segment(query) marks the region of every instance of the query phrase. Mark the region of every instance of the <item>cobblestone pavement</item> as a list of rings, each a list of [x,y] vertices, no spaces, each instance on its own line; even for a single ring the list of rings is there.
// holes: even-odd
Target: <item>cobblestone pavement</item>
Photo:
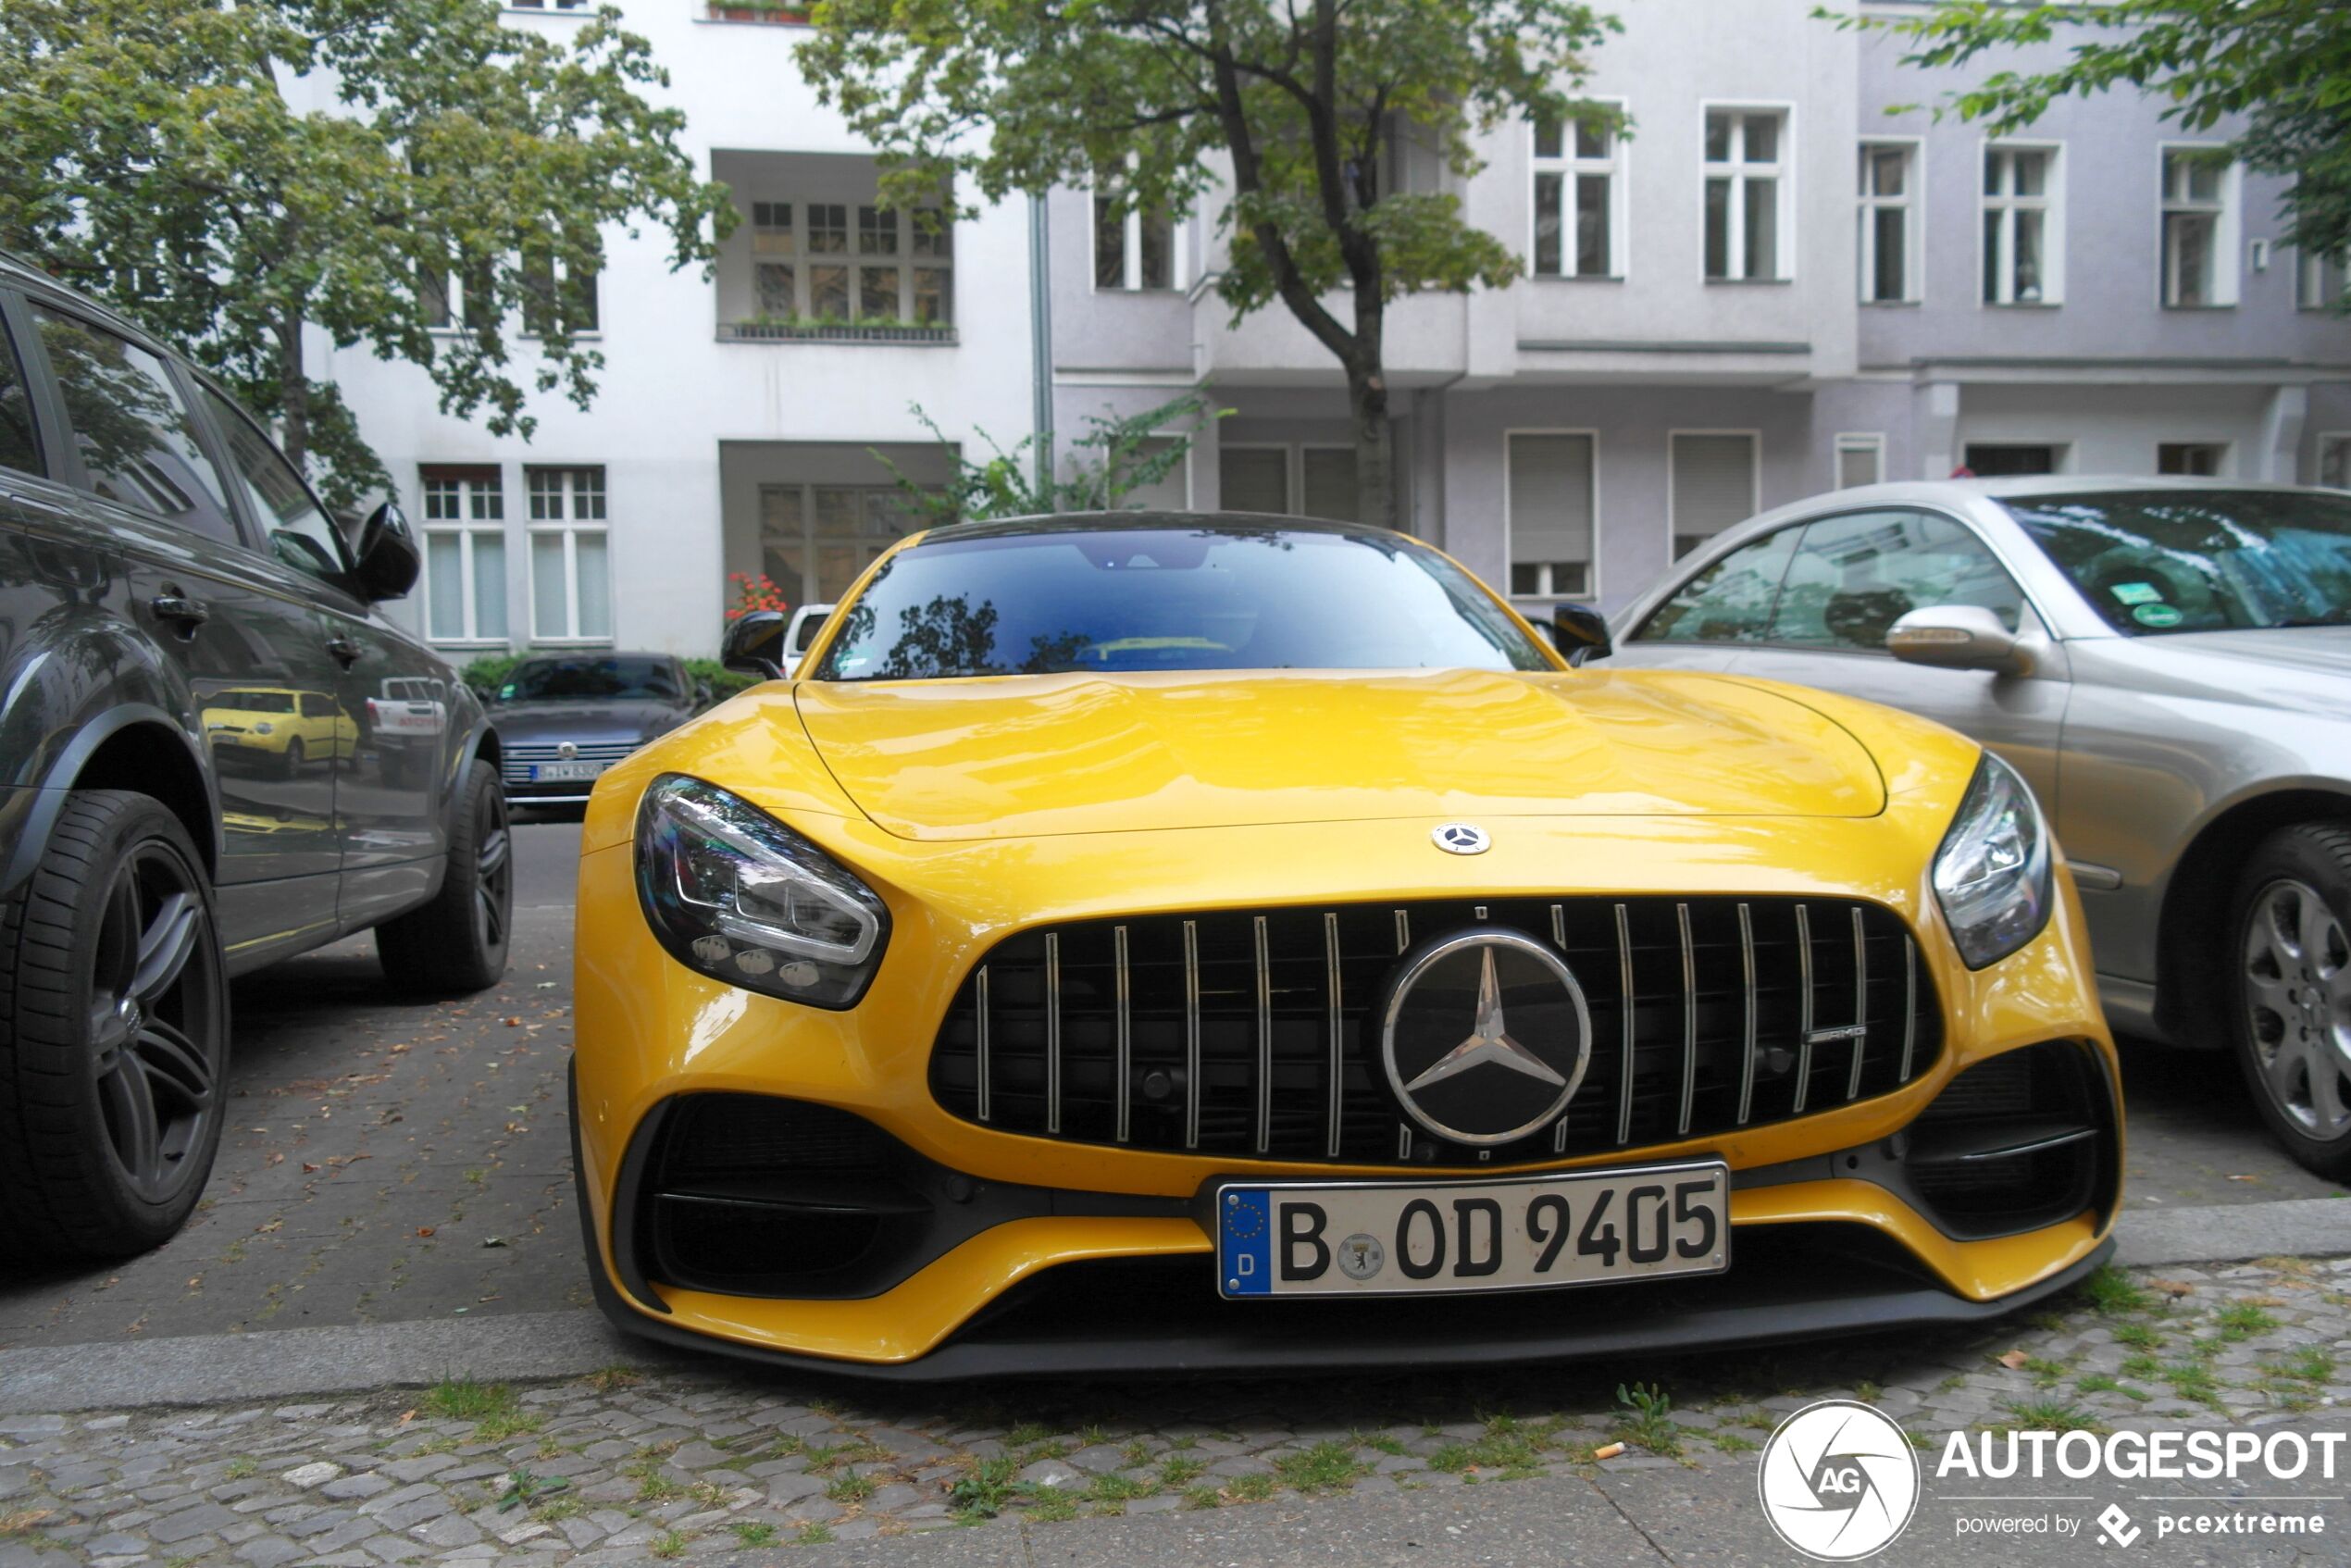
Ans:
[[[1248,1505],[1286,1494],[1370,1493],[1645,1469],[1747,1467],[1776,1420],[1818,1397],[1861,1397],[1898,1418],[1923,1448],[1963,1427],[2332,1423],[2351,1393],[2351,1260],[2274,1260],[2242,1267],[2102,1273],[2052,1309],[1977,1330],[1610,1367],[1271,1385],[993,1386],[946,1393],[772,1377],[717,1363],[683,1374],[606,1373],[570,1382],[510,1388],[449,1381],[427,1390],[280,1407],[143,1411],[0,1418],[0,1567],[419,1562],[605,1565],[948,1528]]]

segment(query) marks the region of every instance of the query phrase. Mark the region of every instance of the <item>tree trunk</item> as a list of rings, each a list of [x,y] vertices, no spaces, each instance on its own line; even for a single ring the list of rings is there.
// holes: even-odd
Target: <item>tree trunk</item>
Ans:
[[[1399,527],[1394,482],[1393,428],[1388,414],[1387,390],[1381,367],[1375,360],[1367,366],[1358,362],[1349,364],[1348,375],[1358,495],[1357,518],[1367,525],[1392,529]]]
[[[305,472],[309,417],[309,390],[302,355],[302,320],[298,314],[289,313],[280,318],[275,330],[279,344],[279,382],[282,451],[299,471]]]

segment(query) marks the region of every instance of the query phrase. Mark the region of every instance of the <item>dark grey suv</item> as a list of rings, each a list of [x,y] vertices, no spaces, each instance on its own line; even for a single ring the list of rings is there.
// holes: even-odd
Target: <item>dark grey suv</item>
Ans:
[[[348,539],[261,428],[204,375],[126,322],[24,268],[0,257],[0,1255],[110,1256],[143,1250],[171,1235],[196,1203],[219,1140],[229,1042],[229,977],[372,927],[386,976],[401,985],[449,994],[490,986],[505,968],[512,879],[496,740],[477,703],[440,659],[374,609],[414,583],[417,548],[396,507],[380,507]],[[417,691],[444,694],[429,725],[414,718]]]

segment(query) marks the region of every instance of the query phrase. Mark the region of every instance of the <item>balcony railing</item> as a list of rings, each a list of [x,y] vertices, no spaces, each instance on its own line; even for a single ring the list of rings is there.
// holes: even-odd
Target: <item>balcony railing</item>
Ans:
[[[810,21],[811,8],[805,4],[781,4],[775,0],[750,0],[746,3],[728,4],[718,0],[708,0],[705,12],[711,20],[803,25]]]
[[[716,339],[722,342],[778,342],[881,343],[906,345],[953,346],[958,338],[952,326],[887,323],[801,323],[746,321],[719,323]]]

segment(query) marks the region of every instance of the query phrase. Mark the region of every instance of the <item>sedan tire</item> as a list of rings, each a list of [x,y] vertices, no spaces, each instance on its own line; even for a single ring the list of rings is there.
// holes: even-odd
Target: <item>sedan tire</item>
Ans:
[[[2311,822],[2278,831],[2262,843],[2245,865],[2233,904],[2230,1021],[2233,1045],[2257,1108],[2295,1159],[2313,1172],[2336,1181],[2351,1178],[2351,828]]]
[[[229,989],[211,888],[201,859],[180,821],[155,798],[122,790],[74,791],[29,882],[0,909],[0,1236],[15,1249],[55,1258],[119,1259],[149,1250],[174,1235],[198,1202],[218,1151],[228,1050]]]
[[[387,977],[403,989],[447,996],[476,991],[495,984],[505,973],[511,932],[514,871],[507,807],[496,770],[487,762],[475,760],[462,779],[441,889],[429,902],[377,927],[379,959]]]

